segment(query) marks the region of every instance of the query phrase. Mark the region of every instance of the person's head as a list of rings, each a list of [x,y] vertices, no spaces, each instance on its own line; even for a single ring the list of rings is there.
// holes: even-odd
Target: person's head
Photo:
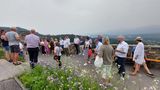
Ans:
[[[66,40],[67,39],[70,37],[66,36]]]
[[[54,41],[57,42],[58,42],[58,39],[56,37]]]
[[[84,39],[83,35],[82,37],[81,35],[80,39]]]
[[[109,37],[104,37],[103,40],[103,44],[105,45],[109,45],[110,43]]]
[[[117,37],[118,42],[120,43],[124,41],[125,39],[126,38],[122,35],[121,35]]]
[[[87,36],[85,40],[88,41],[89,40],[89,36],[88,38]]]
[[[31,29],[30,33],[33,34],[37,33],[36,32],[36,30],[35,29]]]
[[[138,37],[140,36],[136,37],[135,42],[138,43],[143,41],[142,37]]]
[[[64,39],[65,40],[69,37],[67,36],[65,36]]]
[[[95,39],[95,44],[98,44],[99,43],[99,39]]]
[[[4,35],[5,33],[4,29],[3,31],[2,29],[0,32],[0,35]]]
[[[60,43],[58,42],[57,41],[56,46],[60,47]]]
[[[12,31],[16,32],[17,28],[15,27],[11,27],[11,31]]]

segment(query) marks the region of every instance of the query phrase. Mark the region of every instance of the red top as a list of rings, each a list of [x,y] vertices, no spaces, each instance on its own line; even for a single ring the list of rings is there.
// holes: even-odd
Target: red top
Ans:
[[[88,52],[88,56],[91,57],[92,55],[92,49],[89,49]]]

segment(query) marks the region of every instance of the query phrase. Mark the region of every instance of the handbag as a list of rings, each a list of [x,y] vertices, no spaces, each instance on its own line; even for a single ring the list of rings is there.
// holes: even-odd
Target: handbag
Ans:
[[[103,58],[101,58],[98,56],[96,56],[94,63],[95,67],[99,68],[102,67],[103,63]]]

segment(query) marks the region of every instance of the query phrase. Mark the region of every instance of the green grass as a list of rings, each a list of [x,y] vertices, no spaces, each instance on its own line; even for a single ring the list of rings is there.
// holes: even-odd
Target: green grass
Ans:
[[[22,62],[25,62],[25,60],[23,56],[19,56],[18,60]]]
[[[32,70],[32,71],[24,73],[19,78],[21,81],[25,86],[27,88],[30,90],[100,90],[102,89],[97,82],[93,79],[85,76],[86,77],[80,77],[76,75],[75,74],[73,69],[69,68],[60,69],[56,68],[45,68],[41,66],[37,66],[37,67]]]
[[[0,59],[5,59],[5,54],[2,48],[0,48]],[[19,56],[18,60],[22,62],[25,62],[25,58],[24,60],[23,56]]]
[[[0,59],[4,59],[5,57],[4,58],[4,53],[2,48],[0,48]]]

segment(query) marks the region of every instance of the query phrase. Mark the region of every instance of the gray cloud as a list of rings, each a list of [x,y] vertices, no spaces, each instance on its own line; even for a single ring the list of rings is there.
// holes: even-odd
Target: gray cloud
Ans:
[[[36,28],[40,33],[49,34],[73,33],[77,34],[98,33],[103,32],[110,33],[118,32],[115,30],[124,30],[124,31],[128,29],[146,26],[159,25],[160,25],[160,9],[159,11],[160,5],[160,0],[1,0],[0,3],[0,12],[1,10],[0,19],[0,26],[18,26],[23,27],[28,29],[32,28]]]

